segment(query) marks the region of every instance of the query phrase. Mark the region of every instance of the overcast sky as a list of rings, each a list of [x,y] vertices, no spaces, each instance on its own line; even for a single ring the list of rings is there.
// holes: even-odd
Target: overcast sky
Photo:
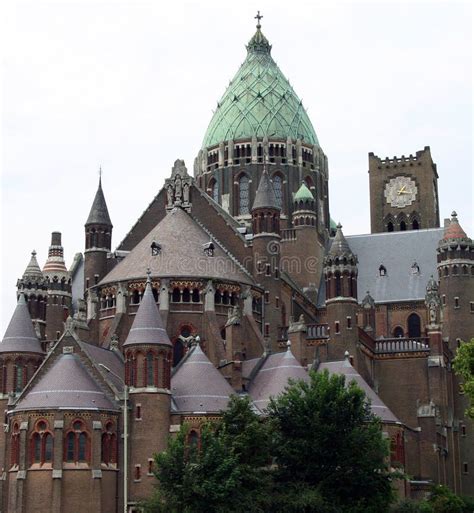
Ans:
[[[444,219],[455,208],[463,226],[472,236],[472,9],[469,2],[310,2],[281,0],[173,2],[145,1],[34,1],[5,1],[1,18],[3,58],[1,161],[2,168],[1,303],[0,337],[6,328],[15,305],[15,284],[27,265],[32,248],[37,250],[40,266],[45,264],[51,231],[61,230],[68,267],[75,253],[83,250],[84,226],[97,186],[99,165],[103,170],[103,186],[113,224],[113,247],[119,243],[162,186],[176,158],[184,158],[190,171],[217,102],[245,57],[245,46],[255,31],[255,15],[258,8],[263,13],[262,30],[273,46],[272,55],[308,110],[321,145],[329,159],[331,216],[342,223],[346,234],[369,233],[368,151],[383,157],[408,155],[429,145],[438,167],[441,215]]]

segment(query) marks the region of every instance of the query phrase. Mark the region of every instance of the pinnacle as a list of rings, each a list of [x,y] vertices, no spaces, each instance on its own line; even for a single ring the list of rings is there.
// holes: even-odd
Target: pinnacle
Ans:
[[[273,185],[266,169],[264,169],[263,173],[258,186],[252,210],[259,208],[272,208],[276,209],[281,210],[274,189]]]
[[[103,191],[100,177],[97,191],[86,223],[86,225],[93,224],[99,224],[106,225],[112,228],[112,225],[109,214]]]

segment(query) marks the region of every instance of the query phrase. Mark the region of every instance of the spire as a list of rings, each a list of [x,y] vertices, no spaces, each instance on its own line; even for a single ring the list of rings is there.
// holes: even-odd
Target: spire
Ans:
[[[19,352],[43,354],[40,343],[35,333],[24,295],[20,294],[17,305],[6,331],[3,339],[0,345],[0,353],[11,352]]]
[[[258,186],[252,210],[259,208],[271,208],[281,210],[271,180],[265,167]]]
[[[468,239],[466,234],[460,225],[457,217],[457,213],[453,210],[451,219],[449,225],[445,229],[443,239],[445,241],[456,239]]]
[[[249,53],[266,53],[270,54],[272,47],[267,39],[261,31],[261,24],[260,22],[264,15],[260,15],[260,10],[254,18],[257,19],[256,32],[247,45],[247,49]]]
[[[42,272],[46,274],[67,273],[67,271],[64,259],[64,252],[63,248],[61,244],[61,232],[52,232],[51,240],[51,244],[48,251],[48,258],[45,264]]]
[[[34,249],[31,254],[31,258],[23,274],[23,278],[24,280],[28,278],[33,279],[39,279],[43,278],[43,274],[36,258],[36,253]]]
[[[102,188],[101,181],[101,176],[100,174],[98,187],[86,224],[86,226],[90,224],[99,224],[106,225],[112,227],[112,225],[108,211],[107,205],[105,199]]]
[[[328,254],[333,257],[338,256],[345,254],[351,254],[352,252],[348,243],[342,232],[342,225],[339,223],[337,226],[337,231]]]
[[[128,336],[123,346],[138,345],[138,344],[149,345],[161,345],[170,346],[172,345],[163,324],[163,322],[155,301],[152,290],[152,286],[149,269],[147,272],[148,275],[144,294]]]

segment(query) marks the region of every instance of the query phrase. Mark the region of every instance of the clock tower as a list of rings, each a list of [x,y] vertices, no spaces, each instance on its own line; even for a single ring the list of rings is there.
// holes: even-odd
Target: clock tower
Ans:
[[[415,155],[397,157],[381,159],[373,153],[369,153],[370,204],[371,210],[371,232],[375,233],[439,227],[438,187],[437,183],[438,177],[436,165],[431,158],[430,148],[426,146],[423,150],[417,151]]]

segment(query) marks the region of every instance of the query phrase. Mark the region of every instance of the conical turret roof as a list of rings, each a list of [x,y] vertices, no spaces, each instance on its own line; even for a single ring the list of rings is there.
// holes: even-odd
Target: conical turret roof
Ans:
[[[294,197],[294,201],[300,201],[309,200],[314,201],[314,197],[310,190],[307,186],[305,182],[303,181],[300,187],[296,193]]]
[[[189,351],[189,352],[182,361],[171,379],[171,388],[173,399],[179,412],[198,412],[215,413],[219,412],[227,407],[230,397],[235,392],[224,377],[214,366],[209,360],[198,344]]]
[[[259,208],[272,208],[282,210],[278,202],[273,185],[266,169],[264,169],[263,173],[260,180],[259,185],[257,189],[255,198],[252,210]]]
[[[455,240],[460,239],[468,240],[467,234],[465,232],[462,227],[461,227],[457,218],[457,213],[453,210],[451,219],[449,224],[446,228],[444,232],[443,241]]]
[[[36,252],[34,249],[31,254],[31,258],[23,274],[23,280],[28,278],[33,279],[43,278],[43,274],[37,260],[36,256]]]
[[[289,380],[299,380],[308,381],[309,377],[306,371],[294,356],[288,343],[287,351],[269,355],[259,371],[250,385],[249,393],[255,405],[263,412],[269,404],[272,397],[275,398],[281,394],[289,384]]]
[[[144,294],[133,323],[124,345],[124,346],[137,345],[150,345],[154,344],[159,345],[172,346],[171,342],[164,327],[163,322],[155,301],[152,290],[150,276],[148,278]]]
[[[352,253],[349,245],[346,239],[343,234],[342,229],[342,225],[339,223],[337,226],[337,231],[329,251],[329,255],[333,257]]]
[[[91,209],[88,218],[86,222],[86,226],[90,224],[102,224],[107,226],[112,227],[112,224],[110,218],[101,183],[101,179],[99,179],[99,184]]]
[[[234,77],[219,102],[209,125],[201,147],[207,148],[218,144],[222,141],[269,137],[280,140],[301,139],[308,144],[319,145],[318,140],[311,122],[299,98],[271,56],[271,46],[258,25],[256,32],[247,45],[247,57]]]
[[[43,409],[65,409],[96,410],[100,409],[111,410],[117,409],[98,384],[91,376],[77,354],[61,354],[52,365],[39,379],[18,403],[16,410]]]
[[[0,345],[0,353],[13,352],[18,352],[44,354],[42,348],[34,330],[26,302],[23,294],[20,294],[18,302],[10,322],[8,326],[3,339]]]

